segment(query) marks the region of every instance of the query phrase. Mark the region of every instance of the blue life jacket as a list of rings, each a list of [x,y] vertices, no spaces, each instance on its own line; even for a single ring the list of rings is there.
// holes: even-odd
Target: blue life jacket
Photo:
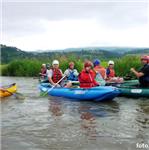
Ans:
[[[67,79],[71,81],[78,81],[78,77],[74,75],[74,72],[70,72],[70,73]]]
[[[110,69],[108,67],[106,70],[106,74],[109,75],[110,73]]]

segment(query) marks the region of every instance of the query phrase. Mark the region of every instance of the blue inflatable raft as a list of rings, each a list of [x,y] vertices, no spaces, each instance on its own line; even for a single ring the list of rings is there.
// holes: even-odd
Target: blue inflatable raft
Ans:
[[[40,91],[43,92],[47,93],[52,96],[62,97],[65,98],[79,100],[83,101],[84,100],[91,100],[98,101],[111,100],[120,94],[119,90],[117,88],[109,86],[110,87],[103,86],[95,87],[87,89],[79,88],[63,88],[59,87],[61,88],[56,87],[51,90],[50,91],[51,87],[48,83],[41,83],[39,86]]]

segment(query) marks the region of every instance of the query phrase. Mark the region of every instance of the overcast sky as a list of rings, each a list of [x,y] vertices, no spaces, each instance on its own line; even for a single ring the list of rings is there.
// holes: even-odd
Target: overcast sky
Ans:
[[[70,2],[66,1],[42,1],[42,2],[38,0],[34,1],[26,1],[22,0],[18,1],[10,0],[6,0],[1,3],[2,9],[1,17],[2,21],[2,37],[1,44],[5,44],[11,46],[15,46],[23,50],[48,50],[61,49],[73,47],[104,46],[120,46],[143,47],[149,47],[149,5],[148,0],[130,0],[132,1],[120,0],[115,1],[113,0],[104,0],[92,1],[78,0],[74,2],[71,0]]]

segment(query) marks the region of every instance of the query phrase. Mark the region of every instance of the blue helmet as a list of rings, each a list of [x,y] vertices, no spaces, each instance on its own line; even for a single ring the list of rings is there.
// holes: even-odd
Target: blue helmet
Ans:
[[[95,59],[93,63],[95,67],[96,66],[100,64],[100,60],[99,59]]]

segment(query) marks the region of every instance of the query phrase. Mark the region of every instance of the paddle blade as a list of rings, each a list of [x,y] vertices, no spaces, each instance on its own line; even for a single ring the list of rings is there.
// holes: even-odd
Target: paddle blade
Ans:
[[[40,95],[41,96],[43,97],[48,95],[48,90],[45,92],[41,92]]]
[[[17,99],[24,100],[25,98],[26,97],[22,94],[17,92],[13,94],[16,98]]]

